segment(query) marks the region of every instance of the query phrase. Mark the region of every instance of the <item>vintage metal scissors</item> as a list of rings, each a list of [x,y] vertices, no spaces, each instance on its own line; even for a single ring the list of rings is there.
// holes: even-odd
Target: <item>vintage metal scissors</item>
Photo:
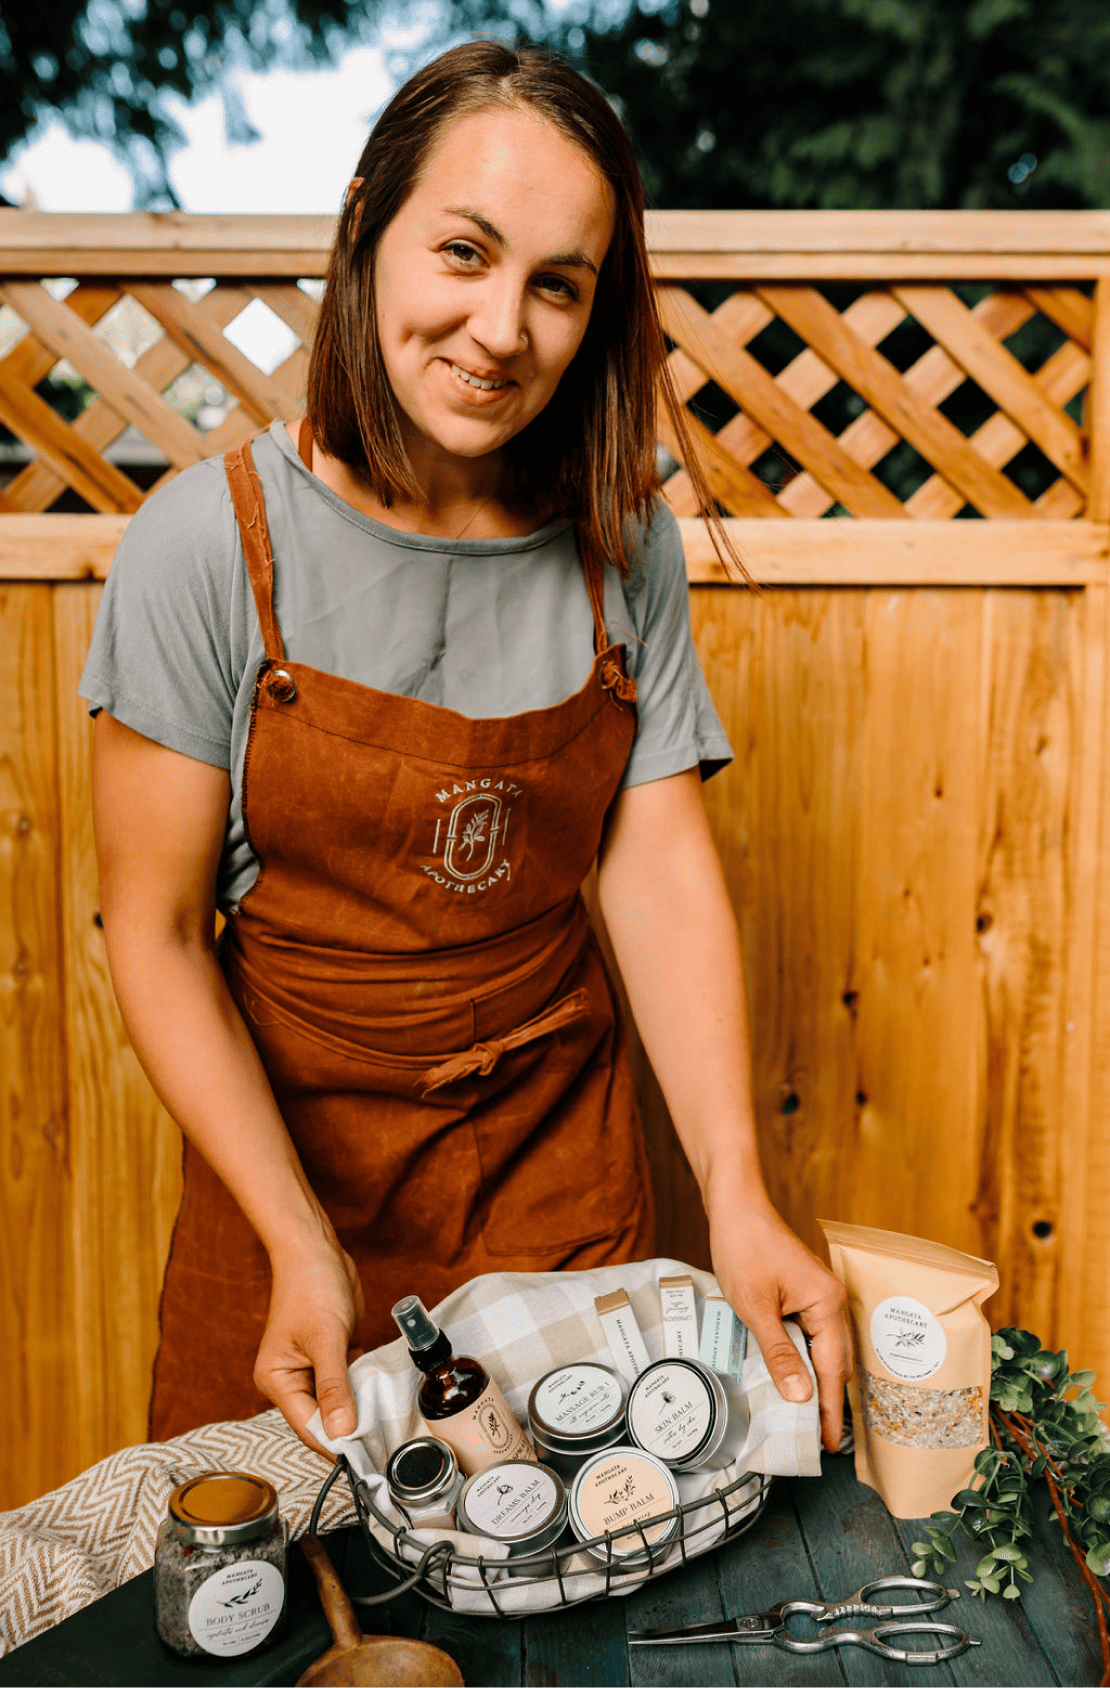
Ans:
[[[981,1642],[950,1623],[920,1620],[959,1597],[959,1590],[901,1575],[892,1575],[872,1581],[844,1600],[829,1603],[805,1598],[781,1601],[766,1612],[699,1625],[668,1629],[628,1631],[629,1645],[660,1645],[719,1641],[773,1645],[791,1653],[808,1654],[845,1646],[858,1646],[886,1658],[909,1664],[930,1665],[955,1657]],[[807,1641],[791,1634],[787,1622],[796,1615],[808,1617],[821,1624],[857,1616],[893,1619],[869,1629],[840,1629]],[[912,1633],[933,1635],[943,1644],[929,1651],[891,1646],[891,1638]],[[928,1593],[929,1600],[904,1603],[877,1603],[874,1596],[902,1589]]]

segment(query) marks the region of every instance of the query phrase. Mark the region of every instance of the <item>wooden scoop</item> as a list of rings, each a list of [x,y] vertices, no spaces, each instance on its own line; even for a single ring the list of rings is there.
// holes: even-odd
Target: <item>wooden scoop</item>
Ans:
[[[404,1685],[427,1685],[431,1688],[463,1688],[463,1679],[453,1659],[432,1645],[400,1637],[364,1637],[354,1611],[328,1555],[317,1536],[308,1532],[300,1541],[301,1549],[313,1572],[320,1598],[335,1641],[298,1679],[298,1688],[332,1685],[339,1688],[400,1688]]]

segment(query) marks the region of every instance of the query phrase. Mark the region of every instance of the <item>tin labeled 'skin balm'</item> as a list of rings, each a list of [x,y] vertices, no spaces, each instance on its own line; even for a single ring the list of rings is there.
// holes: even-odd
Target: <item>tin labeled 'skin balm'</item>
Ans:
[[[721,1469],[729,1463],[729,1457],[722,1449],[728,1424],[728,1403],[721,1381],[715,1372],[694,1359],[667,1358],[650,1364],[637,1378],[629,1393],[628,1410],[629,1435],[636,1445],[666,1463],[671,1470],[683,1472],[704,1469]]]

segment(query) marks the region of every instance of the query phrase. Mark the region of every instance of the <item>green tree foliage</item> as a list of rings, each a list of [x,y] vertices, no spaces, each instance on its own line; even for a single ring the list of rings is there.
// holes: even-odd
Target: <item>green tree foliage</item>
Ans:
[[[1110,7],[1105,0],[747,0],[641,0],[618,27],[578,29],[570,39],[593,76],[619,100],[644,162],[649,194],[658,205],[808,208],[956,208],[1110,206]]]
[[[221,92],[231,140],[253,136],[227,66],[324,61],[390,17],[414,27],[415,57],[467,34],[486,31],[550,42],[575,58],[619,101],[644,161],[650,197],[658,205],[775,207],[1063,207],[1110,204],[1110,5],[1104,0],[675,0],[581,0],[569,9],[548,10],[541,0],[151,0],[0,0],[0,159],[47,113],[59,109],[73,130],[107,141],[129,157],[140,204],[173,198],[164,165],[179,137],[166,96]]]

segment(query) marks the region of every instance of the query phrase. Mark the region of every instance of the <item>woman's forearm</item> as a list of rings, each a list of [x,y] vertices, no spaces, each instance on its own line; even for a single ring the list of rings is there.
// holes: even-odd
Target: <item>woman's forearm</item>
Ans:
[[[702,804],[698,787],[675,780],[660,783],[675,788],[666,795],[681,807],[677,829],[672,812],[667,850],[642,852],[640,836],[622,832],[619,816],[599,873],[599,899],[636,1023],[708,1211],[719,1203],[767,1203],[760,1169],[751,1094],[747,1007],[738,934],[716,851],[700,813],[688,815],[689,826],[681,825],[682,811]],[[636,835],[651,818],[637,815]],[[651,804],[649,788],[637,808]]]
[[[332,1228],[310,1188],[252,1040],[230,992],[212,947],[200,939],[136,925],[134,913],[113,915],[106,909],[104,919],[113,982],[131,1040],[147,1075],[172,1115],[228,1188],[273,1259],[336,1246]]]

